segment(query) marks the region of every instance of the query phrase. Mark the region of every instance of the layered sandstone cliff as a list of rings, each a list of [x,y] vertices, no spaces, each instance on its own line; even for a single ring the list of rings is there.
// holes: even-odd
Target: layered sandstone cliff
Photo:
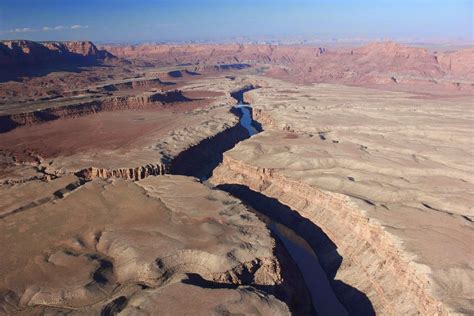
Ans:
[[[114,96],[99,98],[89,98],[89,101],[69,102],[70,104],[61,105],[61,103],[55,106],[54,102],[46,105],[43,109],[30,112],[25,112],[2,115],[0,117],[0,132],[7,132],[19,126],[32,125],[54,120],[61,118],[70,118],[88,115],[105,111],[134,110],[141,110],[165,105],[169,103],[192,101],[182,94],[184,92],[177,90],[172,91],[158,92],[143,92],[138,94]]]
[[[472,111],[469,101],[460,99],[450,100],[421,100],[415,95],[330,85],[299,86],[276,80],[258,82],[262,88],[246,93],[244,98],[254,106],[254,117],[263,124],[264,131],[225,153],[223,162],[214,172],[211,181],[215,184],[245,186],[288,206],[324,232],[336,248],[324,247],[318,238],[318,228],[289,221],[314,248],[342,303],[351,311],[355,303],[352,294],[353,288],[365,293],[377,313],[393,315],[402,314],[442,315],[449,314],[472,314],[474,291],[470,284],[474,280],[473,249],[468,241],[474,238],[472,227],[474,194],[472,172],[471,119],[467,113]]]
[[[337,253],[316,250],[320,263],[330,277],[335,272],[335,279],[331,280],[336,295],[348,311],[353,313],[357,311],[359,302],[354,300],[351,292],[353,287],[367,295],[375,311],[384,315],[411,314],[434,315],[448,315],[448,309],[432,296],[430,289],[430,280],[419,275],[424,267],[410,263],[410,257],[405,254],[399,246],[400,241],[388,234],[382,226],[368,216],[345,196],[324,191],[280,175],[277,170],[252,166],[225,155],[222,163],[214,172],[210,182],[217,185],[228,184],[244,185],[271,198],[275,198],[318,226],[337,246]],[[311,240],[311,230],[301,235],[304,239]],[[338,287],[338,282],[343,282],[350,287]],[[342,256],[342,264],[335,259]]]
[[[8,40],[0,42],[0,65],[14,67],[29,65],[35,65],[61,63],[68,62],[100,62],[113,61],[117,59],[115,56],[105,50],[99,49],[90,41],[49,42],[37,42],[25,40]]]

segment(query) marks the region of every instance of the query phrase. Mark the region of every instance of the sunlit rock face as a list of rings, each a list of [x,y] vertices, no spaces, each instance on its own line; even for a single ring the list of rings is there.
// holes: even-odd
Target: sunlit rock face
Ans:
[[[0,76],[0,295],[0,314],[174,314],[349,315],[440,315],[473,313],[473,230],[472,99],[473,87],[472,49],[438,53],[421,48],[386,42],[351,48],[332,48],[280,45],[153,45],[95,47],[91,42],[53,42],[3,41],[0,45]]]
[[[242,185],[280,201],[323,230],[336,247],[332,252],[325,248],[318,255],[328,274],[334,276],[334,289],[350,309],[352,302],[347,288],[338,287],[338,282],[343,282],[365,293],[376,311],[383,314],[402,313],[442,314],[463,313],[472,308],[469,297],[473,297],[474,293],[468,284],[474,277],[472,264],[473,250],[465,241],[474,239],[472,228],[474,194],[472,171],[472,115],[472,107],[467,99],[426,100],[410,94],[328,85],[301,86],[271,79],[259,89],[245,93],[245,100],[253,106],[254,118],[262,123],[264,131],[225,153],[222,164],[214,170],[212,182],[219,185],[231,184]],[[340,260],[334,260],[336,250]],[[310,240],[311,232],[304,232]]]
[[[88,182],[72,193],[17,214],[2,219],[2,244],[12,246],[2,248],[2,300],[0,307],[5,314],[20,311],[28,312],[71,311],[96,312],[101,310],[126,308],[123,312],[132,313],[141,307],[151,313],[172,311],[173,305],[185,296],[189,303],[176,307],[184,313],[225,309],[243,312],[252,310],[279,315],[289,315],[288,306],[273,295],[282,295],[277,289],[290,280],[284,280],[281,266],[276,257],[275,243],[264,223],[251,213],[236,199],[223,192],[209,189],[193,178],[178,176],[158,176],[135,182],[120,180],[96,180]]]

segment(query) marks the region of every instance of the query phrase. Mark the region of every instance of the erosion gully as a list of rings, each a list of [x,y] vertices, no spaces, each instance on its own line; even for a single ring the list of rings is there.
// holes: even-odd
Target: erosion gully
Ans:
[[[211,139],[207,139],[185,151],[175,158],[171,166],[170,174],[176,174],[196,177],[204,184],[215,190],[222,190],[227,192],[239,199],[266,224],[277,241],[284,246],[303,277],[304,282],[310,296],[314,314],[321,315],[348,315],[347,310],[338,299],[332,287],[327,273],[321,266],[313,247],[302,236],[298,234],[298,221],[293,220],[287,213],[289,212],[296,213],[274,199],[269,198],[244,186],[231,184],[214,187],[208,181],[213,171],[222,161],[224,152],[231,149],[238,143],[262,131],[261,125],[252,119],[252,109],[250,105],[245,103],[243,99],[244,93],[256,88],[252,86],[247,86],[231,94],[238,102],[231,110],[240,117],[240,123],[234,127],[217,135]]]

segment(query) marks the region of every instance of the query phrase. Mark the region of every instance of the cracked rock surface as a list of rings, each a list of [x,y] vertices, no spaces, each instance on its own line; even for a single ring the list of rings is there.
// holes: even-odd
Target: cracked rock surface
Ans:
[[[69,312],[75,314],[103,313],[110,314],[119,312],[132,315],[144,312],[151,314],[171,314],[176,312],[203,315],[210,312],[249,313],[284,315],[289,313],[288,306],[276,297],[279,291],[273,290],[285,282],[275,252],[275,242],[266,226],[238,200],[221,191],[210,189],[192,178],[180,176],[158,176],[135,182],[118,179],[96,179],[86,183],[63,197],[4,218],[1,223],[0,244],[9,246],[0,249],[1,298],[0,312],[25,314]],[[187,304],[182,303],[185,296]]]

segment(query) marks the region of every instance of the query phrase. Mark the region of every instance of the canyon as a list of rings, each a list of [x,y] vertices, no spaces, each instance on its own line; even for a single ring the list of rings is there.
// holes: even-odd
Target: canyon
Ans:
[[[440,52],[389,42],[346,48],[327,48],[298,45],[106,45],[99,47],[90,42],[60,42],[2,41],[0,63],[14,70],[0,79],[0,238],[2,246],[0,253],[0,314],[89,314],[112,315],[151,314],[372,315],[470,315],[474,310],[474,253],[472,245],[474,238],[473,118],[474,73],[472,49]]]

